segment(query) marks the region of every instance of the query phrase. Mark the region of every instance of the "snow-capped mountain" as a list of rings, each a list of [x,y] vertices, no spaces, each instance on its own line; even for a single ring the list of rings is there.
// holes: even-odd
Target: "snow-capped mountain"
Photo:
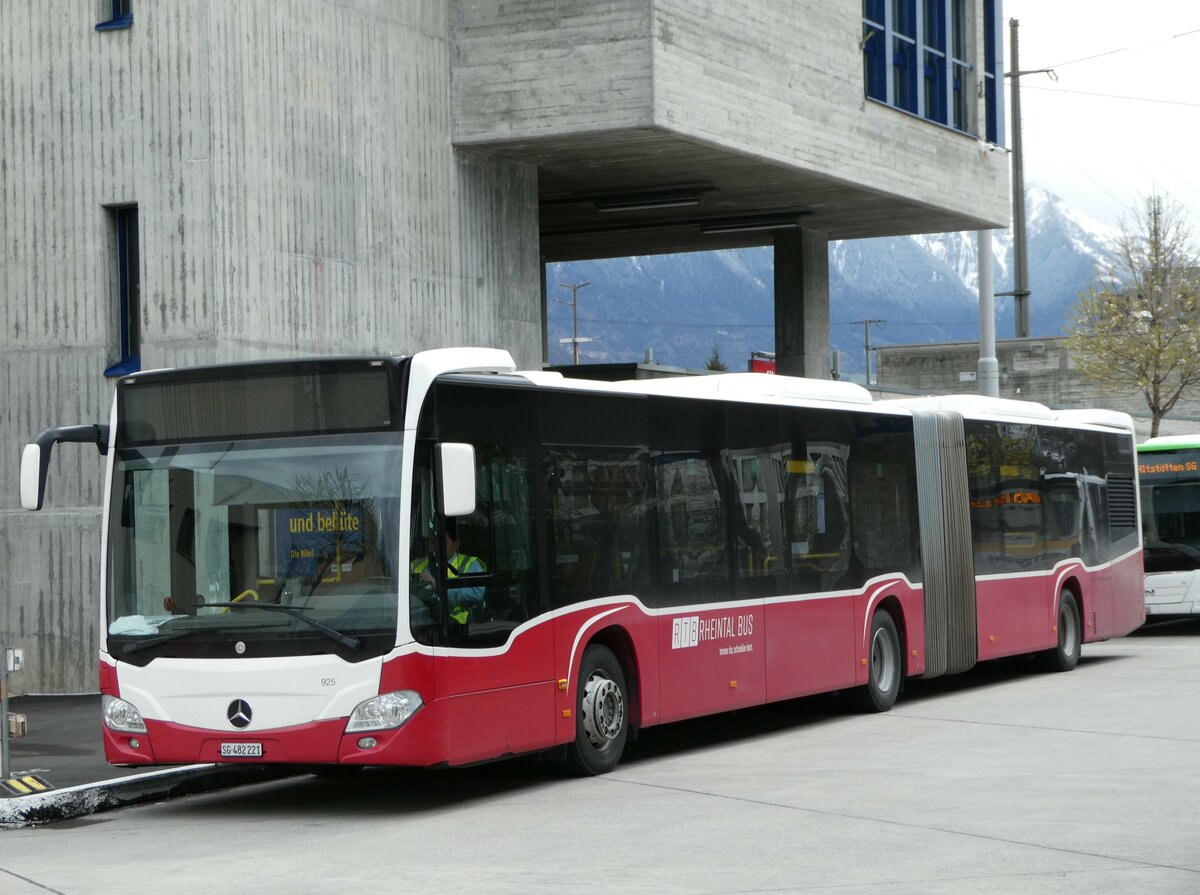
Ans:
[[[559,284],[590,282],[577,292],[578,335],[593,340],[580,346],[581,363],[641,361],[649,349],[657,362],[701,368],[715,347],[731,370],[744,369],[751,352],[774,350],[772,251],[768,248],[749,249],[552,264],[547,270],[550,356],[553,363],[569,363],[572,328],[571,292]],[[978,337],[976,233],[966,232],[867,240],[837,241],[830,244],[831,342],[841,353],[844,373],[863,372],[865,319],[885,322],[871,324],[872,345],[971,340]],[[1077,296],[1111,255],[1116,232],[1075,212],[1050,193],[1033,187],[1028,191],[1027,222],[1032,334],[1038,336],[1060,334]],[[995,288],[998,293],[1012,290],[1012,231],[993,232]],[[1012,299],[997,297],[997,337],[1007,338],[1013,335]]]

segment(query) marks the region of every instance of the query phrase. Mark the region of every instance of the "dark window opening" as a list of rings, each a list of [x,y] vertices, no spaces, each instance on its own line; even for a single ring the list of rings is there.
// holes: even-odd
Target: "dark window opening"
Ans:
[[[983,72],[985,103],[985,121],[984,136],[991,143],[1002,144],[1004,140],[1003,133],[1003,110],[1000,95],[1004,75],[1001,61],[1000,30],[1000,8],[996,0],[984,0],[984,51],[985,59]]]
[[[136,205],[112,209],[116,233],[115,247],[117,276],[116,280],[119,341],[119,361],[105,371],[105,375],[112,376],[124,375],[140,370],[141,339],[140,274],[138,232],[138,210]]]
[[[133,0],[111,0],[111,18],[107,21],[96,24],[96,31],[103,31],[127,29],[132,26],[133,18]]]

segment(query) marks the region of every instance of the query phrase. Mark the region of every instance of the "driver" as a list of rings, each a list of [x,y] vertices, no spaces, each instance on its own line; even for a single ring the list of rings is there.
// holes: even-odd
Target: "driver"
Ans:
[[[483,604],[485,590],[484,586],[468,586],[453,583],[454,579],[464,576],[485,574],[487,566],[477,557],[460,552],[455,519],[447,519],[445,526],[445,554],[448,558],[447,565],[447,575],[450,601],[453,608],[449,616],[455,623],[466,624],[470,616],[470,610]],[[432,588],[436,583],[433,573],[436,563],[433,547],[435,538],[427,538],[427,555],[411,561],[411,573],[420,579],[421,583]]]

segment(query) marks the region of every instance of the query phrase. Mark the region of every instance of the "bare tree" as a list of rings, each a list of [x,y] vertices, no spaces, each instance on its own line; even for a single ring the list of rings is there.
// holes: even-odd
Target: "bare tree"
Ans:
[[[1122,221],[1115,260],[1097,272],[1096,280],[1081,294],[1074,308],[1069,343],[1074,362],[1082,375],[1108,391],[1125,393],[1134,387],[1144,395],[1151,417],[1151,436],[1157,435],[1160,423],[1184,395],[1200,381],[1200,276],[1196,248],[1185,208],[1168,197],[1152,195],[1144,201],[1133,221]]]

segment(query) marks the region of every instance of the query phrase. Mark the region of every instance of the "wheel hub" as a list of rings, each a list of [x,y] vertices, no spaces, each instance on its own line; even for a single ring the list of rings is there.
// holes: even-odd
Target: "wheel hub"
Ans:
[[[582,703],[583,729],[591,745],[598,750],[606,748],[620,733],[624,724],[624,702],[619,686],[610,678],[598,674],[592,676],[586,683]]]

